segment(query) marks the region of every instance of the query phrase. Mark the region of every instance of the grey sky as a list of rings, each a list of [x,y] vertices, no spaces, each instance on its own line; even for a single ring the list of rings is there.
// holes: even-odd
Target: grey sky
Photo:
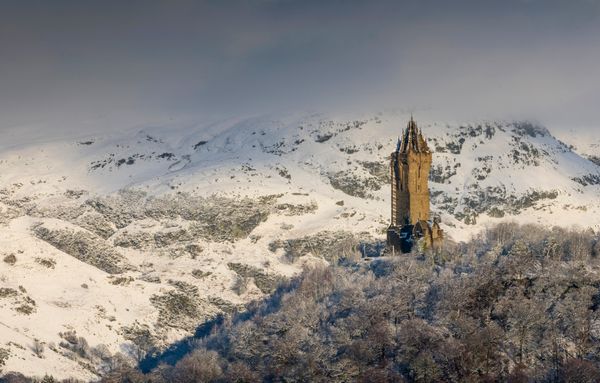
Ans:
[[[600,123],[600,1],[590,0],[521,0],[491,1],[481,0],[361,1],[343,0],[181,1],[1,0],[0,5],[0,126],[47,121],[76,120],[117,113],[194,114],[228,115],[244,113],[265,113],[283,110],[378,110],[386,108],[430,109],[458,118],[497,116],[534,118],[551,124],[593,127]]]

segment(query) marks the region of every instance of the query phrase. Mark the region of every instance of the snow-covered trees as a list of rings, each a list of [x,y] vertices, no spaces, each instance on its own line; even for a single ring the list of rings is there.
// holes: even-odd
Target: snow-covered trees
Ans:
[[[444,256],[434,261],[423,256],[412,255],[357,262],[345,261],[337,265],[307,269],[298,277],[284,283],[266,300],[251,303],[244,312],[227,318],[206,337],[195,341],[193,349],[173,366],[160,364],[148,374],[121,367],[106,375],[105,382],[254,382],[258,381],[375,382],[600,382],[600,268],[596,259],[598,236],[592,232],[503,224],[492,228],[469,243],[447,247]]]
[[[594,232],[558,229],[549,230],[533,225],[520,226],[508,223],[489,228],[485,234],[467,244],[449,247],[444,256],[433,262],[429,259],[411,256],[354,263],[307,270],[298,278],[284,285],[269,299],[254,305],[199,343],[200,356],[211,352],[213,371],[222,371],[222,375],[214,375],[215,381],[297,381],[395,381],[428,382],[531,381],[569,381],[594,382],[600,379],[599,291],[600,277],[594,250],[598,240]],[[183,359],[180,364],[191,363],[195,353]],[[183,367],[177,366],[170,368],[174,373]]]

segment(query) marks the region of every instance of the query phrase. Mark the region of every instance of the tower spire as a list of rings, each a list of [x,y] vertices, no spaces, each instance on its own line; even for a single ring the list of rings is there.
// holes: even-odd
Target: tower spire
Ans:
[[[402,133],[401,144],[400,148],[400,152],[404,153],[406,151],[407,147],[407,141],[408,139],[407,134],[407,130],[403,130]]]
[[[405,151],[411,151],[409,150],[420,151],[419,147],[418,130],[417,125],[411,113],[411,119],[407,125],[406,132],[406,136]]]
[[[429,152],[430,150],[427,144],[427,141],[424,139],[423,134],[422,128],[420,128],[419,131],[418,137],[419,143],[421,150],[425,152]]]

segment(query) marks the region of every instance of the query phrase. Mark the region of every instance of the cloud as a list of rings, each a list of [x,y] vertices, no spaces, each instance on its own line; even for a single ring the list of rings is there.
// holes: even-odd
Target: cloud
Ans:
[[[100,2],[8,0],[0,17],[0,125],[5,125],[70,118],[74,120],[123,111],[146,113],[199,113],[221,115],[270,112],[281,110],[377,110],[392,107],[439,110],[453,117],[520,116],[558,123],[570,122],[588,126],[600,120],[600,112],[593,108],[600,100],[600,33],[599,1],[515,0],[502,2],[481,0],[361,1],[266,0],[260,1],[104,1]]]

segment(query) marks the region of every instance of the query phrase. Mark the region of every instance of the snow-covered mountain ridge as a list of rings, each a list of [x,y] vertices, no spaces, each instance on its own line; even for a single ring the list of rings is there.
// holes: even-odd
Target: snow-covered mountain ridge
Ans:
[[[385,113],[356,118],[309,115],[228,119],[214,123],[176,122],[147,125],[110,134],[91,134],[69,139],[3,145],[0,155],[0,320],[0,347],[6,355],[4,368],[38,376],[46,373],[92,379],[103,371],[106,354],[142,355],[152,346],[160,347],[191,333],[197,324],[269,292],[281,277],[295,274],[304,263],[327,261],[331,253],[352,254],[358,242],[371,243],[382,239],[389,219],[389,180],[387,159],[409,118],[406,114]],[[554,138],[547,129],[527,122],[496,122],[446,123],[417,118],[434,154],[431,187],[433,213],[441,216],[446,231],[457,240],[465,239],[488,223],[508,219],[554,225],[600,228],[600,167]]]

